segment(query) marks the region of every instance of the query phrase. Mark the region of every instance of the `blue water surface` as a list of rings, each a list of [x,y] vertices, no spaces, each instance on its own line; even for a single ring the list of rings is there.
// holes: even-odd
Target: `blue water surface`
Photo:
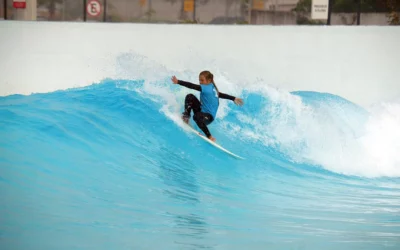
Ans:
[[[239,134],[227,134],[219,124],[213,125],[212,130],[219,143],[247,160],[234,159],[187,132],[162,112],[162,102],[153,101],[139,92],[118,87],[122,81],[108,80],[88,87],[25,96],[13,95],[0,98],[0,190],[1,194],[0,219],[0,249],[247,249],[400,249],[400,182],[398,178],[370,178],[334,173],[320,166],[293,161],[276,145],[267,146],[260,142],[248,140]],[[360,108],[329,95],[306,92],[292,93],[301,97],[311,106],[330,102],[343,104],[362,120],[367,113]],[[267,99],[255,93],[245,95],[247,104],[239,112],[231,102],[232,110],[225,119],[241,126],[237,114],[241,112],[257,115]],[[141,81],[126,81],[122,83],[140,87]]]

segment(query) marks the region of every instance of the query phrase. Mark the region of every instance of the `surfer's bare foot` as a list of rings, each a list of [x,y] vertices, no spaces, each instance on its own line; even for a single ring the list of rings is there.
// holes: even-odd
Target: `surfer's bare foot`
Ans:
[[[184,123],[189,124],[189,117],[183,116],[182,117],[183,122],[186,122]]]
[[[209,139],[214,142],[217,140],[212,136],[210,136]]]

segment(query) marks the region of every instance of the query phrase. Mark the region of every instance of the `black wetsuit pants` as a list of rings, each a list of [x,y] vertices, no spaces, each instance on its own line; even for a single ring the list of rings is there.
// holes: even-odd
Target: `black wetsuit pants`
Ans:
[[[188,94],[185,99],[185,110],[183,113],[184,117],[190,118],[192,109],[194,114],[193,119],[201,130],[205,133],[205,135],[209,138],[211,135],[207,127],[214,119],[212,115],[208,113],[201,112],[201,104],[197,97],[192,94]]]

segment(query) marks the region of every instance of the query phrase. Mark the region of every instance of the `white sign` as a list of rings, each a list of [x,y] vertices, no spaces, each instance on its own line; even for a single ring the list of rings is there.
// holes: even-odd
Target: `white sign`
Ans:
[[[87,8],[87,13],[91,16],[98,16],[101,12],[101,5],[99,1],[95,0],[90,0],[87,5],[86,10]]]
[[[329,0],[312,0],[312,9],[311,18],[314,19],[320,20],[324,20],[328,19],[328,12],[329,4]]]

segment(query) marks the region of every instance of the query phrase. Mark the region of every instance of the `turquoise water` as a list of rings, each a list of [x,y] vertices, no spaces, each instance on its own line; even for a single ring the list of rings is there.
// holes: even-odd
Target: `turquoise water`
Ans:
[[[143,81],[107,80],[91,86],[25,96],[13,95],[0,98],[0,188],[1,192],[0,249],[400,249],[400,181],[395,160],[374,161],[365,150],[368,137],[369,112],[339,97],[328,94],[312,92],[287,93],[278,100],[256,92],[243,91],[244,107],[239,107],[223,99],[220,118],[209,128],[221,145],[247,159],[239,160],[230,157],[184,130],[178,121],[186,91],[166,81],[159,81],[151,88]]]

